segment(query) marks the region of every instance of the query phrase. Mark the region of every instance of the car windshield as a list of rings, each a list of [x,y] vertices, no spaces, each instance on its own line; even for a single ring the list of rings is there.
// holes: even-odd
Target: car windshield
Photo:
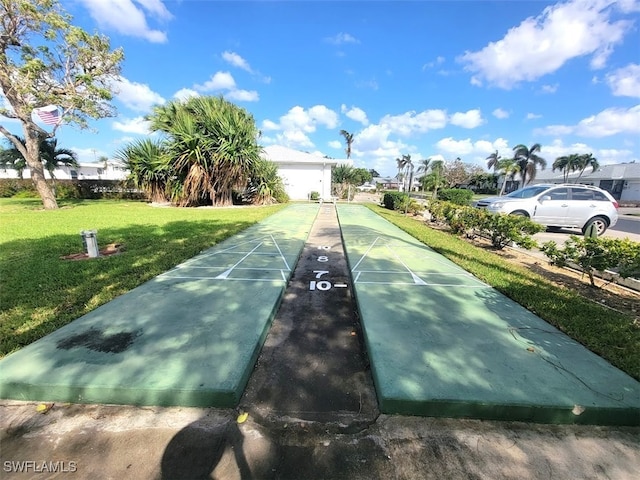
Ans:
[[[530,198],[535,196],[543,192],[549,188],[548,186],[534,186],[528,187],[523,189],[512,192],[507,195],[507,197],[514,198]]]

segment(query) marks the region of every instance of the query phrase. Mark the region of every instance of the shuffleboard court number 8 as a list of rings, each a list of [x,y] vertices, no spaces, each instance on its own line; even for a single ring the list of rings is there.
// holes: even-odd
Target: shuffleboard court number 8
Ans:
[[[328,262],[328,257],[326,256],[319,256],[317,259],[317,261],[322,262]]]

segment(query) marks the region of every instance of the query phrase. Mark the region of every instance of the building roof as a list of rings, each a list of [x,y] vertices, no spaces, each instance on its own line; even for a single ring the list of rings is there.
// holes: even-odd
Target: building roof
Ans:
[[[264,148],[263,158],[279,164],[325,164],[329,165],[348,164],[352,164],[351,160],[341,159],[333,159],[325,158],[320,156],[278,145],[271,145]]]
[[[640,163],[623,163],[619,164],[604,165],[594,172],[592,172],[589,166],[580,177],[580,181],[587,180],[614,180],[618,179],[633,180],[640,179]],[[553,169],[548,167],[544,170],[537,170],[535,180],[538,184],[543,181],[563,181],[564,178],[562,170],[551,171]],[[577,178],[580,172],[576,171],[569,174],[568,181],[571,182]]]

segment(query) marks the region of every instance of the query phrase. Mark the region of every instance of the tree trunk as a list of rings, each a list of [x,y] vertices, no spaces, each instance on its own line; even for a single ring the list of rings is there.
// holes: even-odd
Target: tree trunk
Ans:
[[[225,190],[217,191],[213,200],[213,206],[220,207],[225,206],[229,206],[233,205],[232,194],[232,189],[223,189]]]
[[[44,166],[40,160],[39,145],[39,139],[36,133],[25,126],[25,131],[26,151],[25,160],[30,169],[32,181],[42,200],[45,209],[57,209],[58,205],[53,190],[46,181],[44,174]]]

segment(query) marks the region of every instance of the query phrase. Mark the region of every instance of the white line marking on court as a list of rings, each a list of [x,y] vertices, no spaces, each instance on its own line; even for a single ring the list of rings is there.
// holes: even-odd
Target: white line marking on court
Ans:
[[[387,247],[396,258],[407,270],[412,276],[414,280],[415,283],[419,285],[426,285],[426,283],[409,268],[402,260],[397,254],[398,253],[394,252],[388,244]]]
[[[228,276],[233,270],[236,267],[257,249],[261,246],[262,246],[263,242],[260,242],[252,251],[248,253],[240,260],[234,265],[226,271],[216,277],[218,279],[227,279]]]
[[[382,285],[402,285],[423,286],[432,287],[436,286],[447,287],[453,287],[467,289],[493,288],[485,284],[477,285],[444,284],[434,283],[429,283],[417,284],[414,282],[377,282],[363,281],[359,281],[358,284],[361,285],[365,284]]]
[[[365,252],[360,259],[352,269],[352,272],[354,272],[370,251],[376,243],[380,237],[376,237],[376,238],[373,242]]]
[[[272,235],[270,235],[271,239],[273,240],[274,244],[278,250],[283,261],[289,272],[291,270],[287,262],[278,245],[276,241]]]
[[[226,281],[243,281],[266,282],[281,282],[281,280],[277,278],[260,278],[262,279],[254,278],[227,278]],[[178,276],[166,276],[166,278],[177,279],[188,279],[192,280],[196,279],[201,280],[199,279],[206,280],[220,280],[216,277],[200,277]]]
[[[287,279],[287,278],[283,270],[280,270],[282,278],[286,283]]]

